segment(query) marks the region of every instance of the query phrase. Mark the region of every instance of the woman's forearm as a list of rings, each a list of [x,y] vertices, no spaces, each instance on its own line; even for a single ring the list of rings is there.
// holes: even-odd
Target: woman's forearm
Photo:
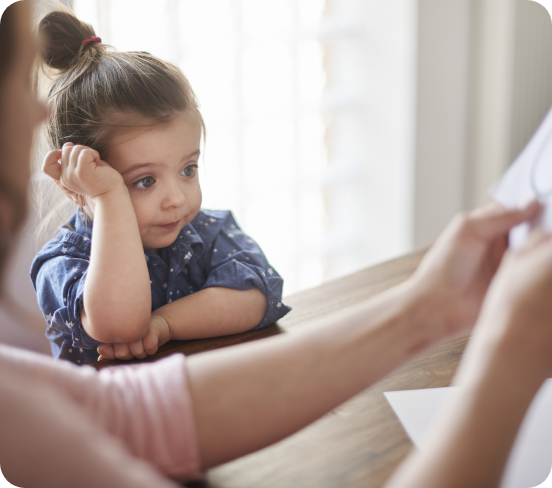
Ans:
[[[261,322],[266,313],[267,307],[267,300],[264,294],[257,288],[244,291],[220,287],[213,287],[201,290],[191,295],[179,299],[161,307],[153,313],[165,319],[171,332],[171,339],[184,340],[234,334],[249,330]]]
[[[134,210],[126,186],[120,185],[113,190],[95,198],[94,221],[90,261],[84,292],[83,326],[89,335],[99,341],[108,343],[133,341],[142,338],[148,329],[151,312],[151,291],[148,271]]]
[[[508,457],[525,413],[546,376],[537,361],[532,361],[530,352],[523,361],[516,360],[520,349],[520,341],[502,340],[495,337],[482,338],[476,331],[466,352],[455,380],[458,387],[437,418],[421,449],[413,452],[388,483],[385,488],[490,488],[499,486]],[[483,324],[477,327],[489,329],[497,324]],[[496,315],[488,320],[501,321]]]
[[[537,390],[529,385],[514,385],[506,379],[500,384],[490,378],[470,387],[461,387],[454,394],[433,426],[431,432],[420,450],[413,451],[405,463],[398,470],[384,488],[489,488],[498,487],[511,449],[524,416]]]
[[[318,327],[296,333],[287,333],[265,340],[191,357],[188,361],[188,373],[201,455],[204,467],[216,465],[271,444],[302,428],[372,384],[394,369],[443,337],[437,330],[438,326],[424,316],[424,302],[410,285],[403,285],[351,311],[329,318]]]

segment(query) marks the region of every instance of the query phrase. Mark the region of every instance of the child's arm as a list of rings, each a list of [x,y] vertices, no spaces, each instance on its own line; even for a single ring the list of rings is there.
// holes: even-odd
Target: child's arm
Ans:
[[[243,291],[226,288],[208,288],[172,302],[161,307],[152,313],[149,331],[143,339],[131,343],[105,344],[98,346],[99,358],[128,360],[134,357],[141,358],[157,353],[158,348],[170,340],[187,340],[235,334],[249,330],[259,324],[265,315],[267,307],[267,300],[263,293],[257,288]]]
[[[135,214],[127,189],[120,174],[105,162],[101,161],[98,153],[92,149],[67,143],[62,150],[52,151],[45,157],[43,171],[65,189],[91,198],[95,205],[94,226],[91,249],[90,263],[84,289],[84,308],[81,315],[83,327],[90,336],[101,342],[129,342],[145,336],[149,327],[151,308],[151,292],[148,272]]]
[[[234,334],[250,330],[261,322],[267,311],[267,297],[258,289],[240,290],[218,287],[214,287],[201,290],[191,295],[182,298],[165,305],[153,313],[165,320],[171,332],[171,339],[180,340],[185,340],[220,336]]]
[[[201,259],[205,261],[202,267],[206,276],[203,289],[172,302],[156,310],[154,314],[164,319],[170,329],[171,338],[184,340],[219,336],[239,333],[257,327],[261,327],[274,323],[291,309],[282,303],[283,280],[269,263],[259,247],[253,240],[243,233],[229,212],[214,212],[206,215],[197,224],[218,227],[217,236]],[[143,343],[138,342],[131,345],[102,345],[97,348],[100,355],[107,358],[129,359],[133,356],[141,357],[158,351],[150,342],[146,348]],[[136,351],[141,354],[137,356],[132,351]],[[165,342],[159,341],[158,346]]]

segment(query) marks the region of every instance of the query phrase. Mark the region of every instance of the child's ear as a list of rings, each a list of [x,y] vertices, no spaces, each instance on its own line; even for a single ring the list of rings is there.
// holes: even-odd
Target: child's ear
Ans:
[[[82,207],[86,205],[86,201],[85,196],[79,194],[70,190],[63,185],[62,185],[60,181],[56,180],[54,180],[55,183],[67,197],[79,206]]]

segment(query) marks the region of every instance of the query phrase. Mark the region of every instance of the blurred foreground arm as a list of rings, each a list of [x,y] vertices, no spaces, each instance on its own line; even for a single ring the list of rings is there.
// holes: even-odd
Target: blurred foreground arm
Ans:
[[[447,337],[469,331],[475,322],[488,287],[500,263],[506,247],[508,230],[513,226],[536,215],[540,207],[535,204],[522,211],[506,211],[495,207],[455,219],[428,254],[413,277],[401,285],[352,310],[327,319],[314,329],[286,334],[256,342],[193,356],[188,359],[188,374],[202,465],[207,468],[254,451],[282,439],[310,423],[372,384],[397,367]]]
[[[534,235],[525,250],[508,254],[490,290],[470,344],[458,372],[455,382],[460,388],[438,419],[423,450],[412,454],[388,484],[387,488],[404,488],[495,487],[499,485],[510,451],[526,411],[543,382],[552,373],[552,300],[552,240],[542,235]]]

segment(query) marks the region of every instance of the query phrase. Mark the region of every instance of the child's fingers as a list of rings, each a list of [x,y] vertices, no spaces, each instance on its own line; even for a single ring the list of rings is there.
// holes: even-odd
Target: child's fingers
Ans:
[[[80,145],[75,145],[77,146],[67,148],[67,161],[66,159],[67,168],[73,171],[75,171],[78,165],[80,154],[88,147]],[[62,158],[62,166],[64,161]]]
[[[43,172],[54,180],[59,181],[61,177],[61,166],[59,162],[62,152],[61,150],[55,150],[48,152],[44,159],[42,168]]]
[[[77,165],[80,165],[85,164],[91,161],[95,161],[97,165],[99,163],[100,157],[98,152],[90,148],[86,147],[85,146],[83,150],[79,152],[78,157]]]
[[[127,343],[115,343],[114,346],[116,358],[122,360],[129,360],[133,358],[133,356],[131,352],[130,351],[129,344]]]
[[[148,355],[152,355],[156,353],[158,349],[158,342],[159,340],[156,334],[150,329],[150,330],[143,340],[143,346],[145,351]]]
[[[60,158],[62,169],[63,170],[67,168],[69,164],[70,156],[76,146],[72,143],[65,143],[62,148],[61,151],[61,156]]]
[[[107,359],[116,359],[115,351],[113,346],[114,345],[106,343],[105,343],[98,345],[97,350],[98,354]]]
[[[78,145],[80,146],[76,146],[70,156],[70,167],[74,170],[78,170],[78,168],[81,168],[88,163],[97,159],[98,153],[86,146]]]
[[[146,357],[147,355],[144,349],[143,343],[142,339],[129,343],[129,348],[132,355],[137,358],[142,359]]]

